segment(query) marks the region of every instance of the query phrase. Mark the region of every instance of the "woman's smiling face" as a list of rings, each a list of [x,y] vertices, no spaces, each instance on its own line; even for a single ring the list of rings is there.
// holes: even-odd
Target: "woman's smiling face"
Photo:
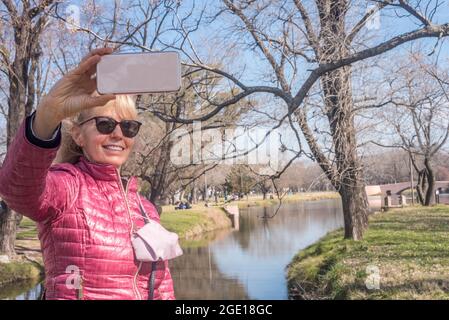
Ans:
[[[83,150],[83,152],[87,159],[95,163],[110,164],[118,168],[126,162],[133,147],[135,138],[128,138],[124,136],[119,125],[117,125],[111,134],[103,134],[97,131],[95,118],[80,125],[75,125],[72,130],[72,136],[76,142]],[[109,117],[119,122],[123,120],[135,120],[133,119],[124,119],[116,112],[115,108],[104,108],[100,107],[88,113],[90,114],[85,117],[85,121],[93,117]]]

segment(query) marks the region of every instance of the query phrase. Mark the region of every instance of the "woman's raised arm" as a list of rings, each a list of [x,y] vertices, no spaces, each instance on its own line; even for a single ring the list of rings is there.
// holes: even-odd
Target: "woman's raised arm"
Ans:
[[[73,170],[70,165],[61,165],[54,169],[50,168],[55,157],[61,141],[60,125],[62,120],[75,114],[85,109],[103,105],[116,97],[114,95],[92,96],[96,88],[96,80],[92,78],[101,56],[112,52],[111,48],[102,48],[91,51],[80,63],[77,68],[69,72],[56,83],[45,97],[43,97],[35,113],[24,120],[10,146],[0,169],[0,195],[9,207],[36,221],[44,221],[55,216],[73,202],[77,194],[77,180]]]
[[[103,55],[112,53],[112,48],[99,48],[92,51],[82,59],[78,67],[70,71],[53,86],[47,95],[43,97],[36,111],[36,117],[33,126],[36,136],[42,139],[49,139],[52,135],[54,131],[63,119],[73,116],[86,109],[104,105],[109,101],[115,99],[115,95],[108,95],[92,96],[92,93],[97,89],[96,79],[91,77],[95,74],[97,64]]]

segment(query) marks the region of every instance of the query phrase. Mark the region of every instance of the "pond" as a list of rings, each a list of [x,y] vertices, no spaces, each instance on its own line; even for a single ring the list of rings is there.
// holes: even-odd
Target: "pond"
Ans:
[[[285,268],[299,250],[312,244],[327,233],[343,226],[343,218],[340,200],[323,200],[321,201],[299,202],[284,204],[274,218],[265,218],[273,215],[277,207],[251,207],[240,211],[240,229],[226,234],[218,234],[217,238],[205,246],[184,249],[184,255],[171,262],[171,271],[175,286],[175,292],[178,299],[288,299]]]

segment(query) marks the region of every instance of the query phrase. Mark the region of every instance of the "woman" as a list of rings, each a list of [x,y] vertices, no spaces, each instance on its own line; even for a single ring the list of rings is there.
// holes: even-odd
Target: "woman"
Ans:
[[[77,67],[57,82],[47,95],[43,97],[35,113],[26,118],[9,148],[0,172],[0,195],[11,208],[37,222],[46,272],[45,289],[45,299],[174,299],[173,285],[167,262],[143,263],[136,260],[131,241],[132,234],[145,224],[144,214],[157,221],[159,217],[154,206],[137,193],[137,184],[135,176],[126,181],[120,176],[120,168],[126,161],[131,151],[140,126],[133,100],[129,96],[95,95],[96,83],[94,76],[97,64],[103,55],[112,53],[112,48],[102,48],[91,51]],[[61,133],[61,123],[68,120],[68,131],[64,125],[65,133]],[[59,148],[58,158],[62,163],[52,166]]]

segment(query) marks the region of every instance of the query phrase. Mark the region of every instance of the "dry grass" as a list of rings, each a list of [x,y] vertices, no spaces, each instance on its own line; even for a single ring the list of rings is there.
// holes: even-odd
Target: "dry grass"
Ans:
[[[178,234],[181,239],[190,239],[204,233],[223,228],[229,228],[231,225],[231,221],[220,207],[207,207],[200,205],[194,205],[192,209],[180,210],[174,210],[172,206],[163,206],[163,213],[161,216],[161,224],[169,230]]]
[[[317,243],[299,253],[289,266],[288,277],[291,295],[297,298],[338,299],[449,299],[449,206],[437,206],[429,208],[416,207],[397,209],[371,217],[369,229],[362,241],[357,242],[343,239],[343,234],[341,230],[329,234]],[[368,289],[365,283],[370,272],[368,266],[373,266],[379,269],[379,289]]]
[[[298,193],[290,195],[287,195],[282,198],[282,202],[285,203],[303,201],[312,201],[330,199],[339,199],[340,195],[335,192],[311,192],[309,193]],[[274,197],[274,199],[263,199],[262,196],[255,196],[251,197],[248,197],[248,199],[245,198],[241,200],[235,201],[230,202],[229,204],[234,205],[238,205],[239,208],[244,208],[254,206],[271,206],[279,204],[278,198]],[[223,204],[222,202],[218,204]]]

